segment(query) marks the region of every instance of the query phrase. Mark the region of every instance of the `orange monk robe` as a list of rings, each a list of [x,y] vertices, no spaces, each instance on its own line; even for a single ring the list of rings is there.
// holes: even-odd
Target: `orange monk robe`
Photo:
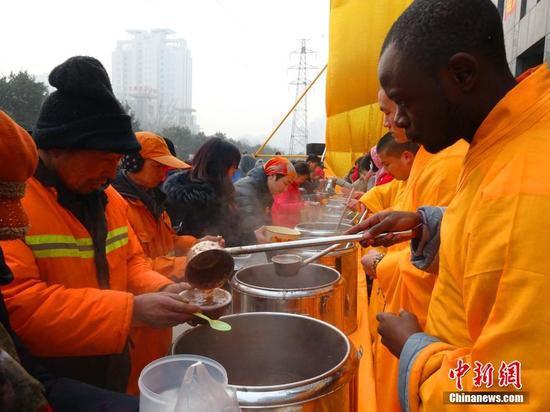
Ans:
[[[424,148],[420,148],[415,157],[409,177],[391,208],[392,210],[415,211],[420,207],[427,204],[447,207],[456,192],[459,177],[465,155],[468,149],[468,145],[465,141],[461,140],[452,146],[435,155],[427,152]],[[420,279],[426,279],[429,284],[427,300],[419,306],[420,312],[416,315],[425,321],[429,297],[433,288],[434,277],[416,270],[410,263],[410,250],[408,242],[389,247],[387,254],[377,267],[377,280],[385,298],[386,312],[391,301],[400,302],[401,291],[399,278],[402,271],[407,275],[407,282],[414,290],[414,278],[416,275]]]
[[[389,183],[375,187],[368,191],[360,198],[360,202],[367,208],[369,214],[377,213],[388,209],[392,209],[394,205],[402,195],[407,182],[394,179]],[[369,325],[369,331],[371,336],[371,340],[374,344],[377,338],[377,328],[376,313],[383,309],[375,302],[383,302],[383,298],[379,295],[382,293],[377,279],[373,280],[367,313]],[[380,247],[375,249],[384,255],[387,251],[386,248]],[[395,245],[396,249],[402,245]]]
[[[357,297],[357,321],[358,327],[349,337],[355,346],[362,354],[359,366],[358,381],[357,412],[377,412],[375,398],[375,389],[373,365],[372,353],[371,352],[372,340],[370,336],[368,324],[368,302],[366,278],[360,269],[358,272]],[[358,253],[358,258],[360,261],[360,254]]]
[[[455,191],[463,158],[469,145],[462,140],[434,156],[421,147],[415,157],[409,177],[406,181],[400,181],[394,180],[386,185],[378,186],[365,193],[360,200],[370,212],[375,213],[389,209],[393,210],[414,211],[423,204],[448,205]],[[392,276],[387,277],[378,275],[373,285],[372,293],[369,310],[370,327],[375,341],[377,334],[376,313],[383,311],[386,303],[395,289],[394,281]],[[377,268],[377,273],[385,268],[396,268],[405,256],[408,262],[409,246],[406,242],[392,246],[388,249],[386,255]],[[382,280],[384,288],[380,288],[380,280]],[[397,250],[402,253],[396,254]],[[407,265],[412,269],[412,265]]]
[[[377,289],[373,288],[369,309],[369,321],[372,322],[371,330],[377,328],[376,313],[383,312],[398,313],[401,307],[416,314],[424,327],[431,294],[437,276],[416,269],[410,262],[410,250],[408,242],[389,247],[387,253],[377,267]],[[399,192],[390,208],[394,210],[414,211],[419,207],[426,204],[445,206],[449,204],[456,191],[458,180],[464,157],[468,149],[468,144],[463,139],[452,146],[434,155],[421,148],[416,154],[409,177]],[[374,367],[378,410],[383,411],[401,411],[397,394],[398,360],[382,345],[380,336],[376,333],[373,346]]]
[[[363,194],[359,200],[368,210],[369,214],[373,214],[391,208],[399,199],[406,184],[406,181],[400,181],[395,179],[390,182],[383,185],[373,187],[373,188]]]
[[[516,391],[515,386],[499,387],[499,373],[502,363],[521,362],[521,390],[529,393],[529,404],[510,406],[505,410],[550,411],[550,351],[547,346],[550,341],[550,310],[545,306],[550,297],[550,180],[546,174],[550,157],[550,74],[545,65],[516,86],[494,108],[477,131],[465,161],[457,193],[444,215],[441,231],[440,261],[438,281],[433,291],[427,320],[426,333],[442,341],[425,346],[411,363],[407,363],[407,344],[402,353],[402,366],[409,367],[407,391],[411,412],[421,410],[430,412],[463,410],[502,411],[503,405],[459,406],[443,403],[444,392],[456,391],[455,381],[449,379],[449,370],[456,368],[458,358],[472,367],[461,381],[465,391],[475,390],[473,383],[475,361],[494,366],[494,383],[490,390]]]

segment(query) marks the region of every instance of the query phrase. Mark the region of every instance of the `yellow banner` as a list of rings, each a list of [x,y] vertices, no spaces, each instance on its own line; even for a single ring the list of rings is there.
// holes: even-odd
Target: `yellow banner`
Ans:
[[[391,25],[404,9],[410,4],[411,0],[331,0],[329,52],[326,99],[327,117],[326,142],[327,146],[326,164],[338,175],[342,176],[346,174],[357,158],[373,147],[385,131],[382,125],[382,118],[377,102],[378,81],[377,76],[377,65],[382,43]]]

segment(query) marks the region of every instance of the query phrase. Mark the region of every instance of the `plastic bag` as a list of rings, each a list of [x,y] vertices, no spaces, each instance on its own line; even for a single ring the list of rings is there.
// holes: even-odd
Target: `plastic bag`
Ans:
[[[204,364],[199,361],[189,367],[184,377],[181,385],[178,391],[178,395],[174,412],[241,412],[235,392],[229,388],[212,378]]]

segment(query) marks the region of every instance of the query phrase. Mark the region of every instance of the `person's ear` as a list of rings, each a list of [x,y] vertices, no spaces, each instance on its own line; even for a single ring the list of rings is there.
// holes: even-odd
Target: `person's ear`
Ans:
[[[414,159],[415,155],[411,152],[406,150],[406,151],[403,152],[402,155],[404,159],[407,163],[411,163]]]
[[[448,68],[453,83],[463,91],[461,92],[468,92],[472,90],[477,82],[479,75],[479,64],[476,57],[468,53],[461,52],[454,55],[449,59]]]

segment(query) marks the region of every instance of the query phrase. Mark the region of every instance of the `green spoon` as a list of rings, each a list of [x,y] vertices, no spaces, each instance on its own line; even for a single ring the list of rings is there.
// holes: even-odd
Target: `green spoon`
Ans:
[[[207,321],[208,321],[209,324],[211,328],[220,331],[229,331],[232,329],[231,325],[225,322],[219,320],[215,320],[210,318],[202,313],[197,312],[192,314],[194,315]]]

